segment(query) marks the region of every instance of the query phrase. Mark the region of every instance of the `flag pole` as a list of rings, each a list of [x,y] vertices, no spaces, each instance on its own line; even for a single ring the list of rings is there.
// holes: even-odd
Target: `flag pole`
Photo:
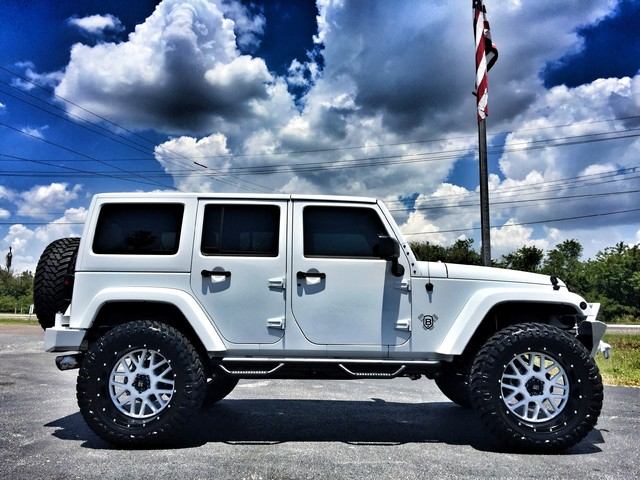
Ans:
[[[481,228],[481,258],[483,266],[491,266],[490,226],[490,215],[489,204],[487,152],[486,118],[482,119],[478,118],[479,159],[480,200]]]
[[[474,27],[474,36],[476,48],[476,72],[475,93],[476,99],[479,148],[479,175],[480,197],[481,231],[481,258],[483,266],[491,266],[490,225],[487,146],[486,119],[488,114],[488,72],[498,59],[498,48],[492,43],[489,23],[486,18],[486,9],[482,0],[472,0]]]

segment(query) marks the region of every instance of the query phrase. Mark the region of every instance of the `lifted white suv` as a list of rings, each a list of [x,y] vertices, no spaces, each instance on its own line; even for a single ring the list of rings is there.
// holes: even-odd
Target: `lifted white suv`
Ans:
[[[174,440],[192,418],[194,410],[225,398],[241,378],[324,379],[425,377],[434,379],[444,394],[463,407],[474,407],[490,431],[512,448],[562,450],[581,440],[595,425],[602,406],[603,386],[593,357],[606,327],[595,319],[599,305],[586,302],[554,277],[508,270],[418,261],[383,203],[369,198],[298,195],[265,195],[123,193],[94,196],[82,239],[61,239],[48,246],[38,264],[35,281],[36,310],[44,329],[47,352],[79,352],[56,357],[59,369],[79,368],[77,395],[81,413],[94,431],[110,442],[132,446]]]

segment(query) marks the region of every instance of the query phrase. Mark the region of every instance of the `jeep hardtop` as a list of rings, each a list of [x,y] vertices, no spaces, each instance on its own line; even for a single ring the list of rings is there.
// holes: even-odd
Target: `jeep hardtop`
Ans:
[[[136,446],[176,440],[193,418],[193,412],[225,398],[242,378],[308,379],[433,378],[444,394],[462,407],[474,407],[486,427],[509,447],[553,451],[562,450],[580,441],[595,425],[602,406],[603,385],[593,358],[606,327],[595,319],[600,305],[588,303],[555,277],[502,269],[418,261],[383,202],[372,198],[315,195],[166,193],[102,193],[93,198],[81,239],[67,238],[54,241],[42,254],[35,275],[34,292],[37,315],[45,331],[45,350],[64,353],[55,359],[60,370],[78,368],[77,397],[82,416],[98,435],[115,444]]]

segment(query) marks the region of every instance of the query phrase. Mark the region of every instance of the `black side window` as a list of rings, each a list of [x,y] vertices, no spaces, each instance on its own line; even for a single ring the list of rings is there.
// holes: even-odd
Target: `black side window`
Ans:
[[[184,204],[165,203],[141,204],[137,203],[121,204],[106,204],[102,205],[96,228],[93,244],[93,252],[99,254],[171,255],[177,253],[178,249],[184,208]]]
[[[304,208],[303,215],[304,233],[304,255],[308,257],[318,256],[327,257],[350,257],[379,258],[378,251],[379,236],[384,236],[388,234],[381,220],[375,211],[369,208],[331,207],[309,207]]]
[[[205,206],[201,251],[205,255],[233,255],[256,256],[278,256],[280,208],[273,205],[212,205]]]

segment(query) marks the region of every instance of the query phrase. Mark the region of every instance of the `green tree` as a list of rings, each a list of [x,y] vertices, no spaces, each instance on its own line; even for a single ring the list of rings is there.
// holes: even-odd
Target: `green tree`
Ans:
[[[513,252],[502,256],[502,260],[496,264],[498,267],[531,272],[538,272],[541,267],[541,263],[544,257],[544,253],[543,250],[534,246],[526,246],[526,245]]]
[[[588,291],[584,294],[588,298],[601,303],[602,318],[608,321],[618,318],[635,319],[640,318],[640,245],[630,246],[621,242],[600,252],[591,260],[584,264],[585,277],[588,281]]]
[[[570,239],[564,241],[548,252],[543,264],[541,271],[546,274],[558,277],[566,283],[570,290],[579,293],[583,293],[588,287],[584,282],[583,266],[580,259],[583,251],[583,247],[579,241],[575,239]]]
[[[473,249],[473,239],[457,239],[452,246],[446,247],[432,244],[428,242],[422,243],[412,243],[411,246],[414,253],[419,260],[436,262],[439,261],[451,263],[455,263],[473,265],[481,265],[481,258],[478,252]]]

